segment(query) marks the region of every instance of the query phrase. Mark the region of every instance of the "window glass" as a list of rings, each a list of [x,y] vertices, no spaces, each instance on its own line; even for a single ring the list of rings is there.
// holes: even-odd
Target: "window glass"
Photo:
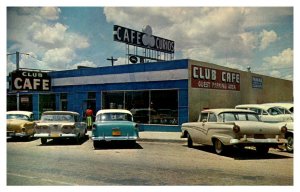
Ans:
[[[257,115],[253,114],[248,114],[247,116],[247,120],[250,121],[259,121],[259,119]]]
[[[39,100],[40,104],[39,106],[40,110],[39,110],[41,113],[45,111],[55,111],[56,109],[56,99],[55,94],[40,94],[39,96]]]
[[[132,116],[130,114],[126,113],[101,113],[103,114],[98,114],[96,118],[96,121],[132,121]]]
[[[277,108],[273,107],[267,110],[270,115],[278,115],[283,113]]]
[[[125,91],[103,92],[102,95],[102,109],[110,109],[114,108],[125,109],[129,110],[133,114],[133,118],[135,122],[139,123],[148,124],[165,124],[178,125],[178,90],[152,90],[150,91]]]
[[[209,115],[208,122],[217,122],[217,118],[215,114],[211,113]]]
[[[46,115],[42,115],[41,120],[44,121],[61,121],[74,122],[75,120],[73,115],[61,114],[44,114]]]
[[[246,114],[244,113],[241,113],[237,114],[237,119],[241,121],[246,121],[247,119]]]
[[[203,121],[207,121],[208,115],[208,113],[201,113],[200,121],[203,122]]]
[[[224,113],[224,122],[231,121],[233,121],[237,120],[236,115],[233,113]]]
[[[250,108],[249,110],[253,111],[260,115],[262,114],[262,110],[257,108]]]
[[[124,92],[103,92],[103,96],[102,98],[103,100],[102,105],[102,109],[123,109],[124,99]]]
[[[178,124],[178,91],[176,90],[151,90],[150,93],[151,100],[150,103],[151,113],[154,113],[152,114],[150,119],[150,123],[155,124],[174,124],[172,125]]]
[[[61,93],[60,96],[60,109],[63,111],[67,111],[67,107],[68,103],[67,98],[67,93]]]
[[[20,114],[7,114],[7,119],[15,119],[26,120],[30,120],[30,118],[28,116]]]

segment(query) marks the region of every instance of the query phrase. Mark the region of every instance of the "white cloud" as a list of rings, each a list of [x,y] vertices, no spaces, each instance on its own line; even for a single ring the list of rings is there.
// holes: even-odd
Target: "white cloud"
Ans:
[[[55,70],[66,69],[66,64],[72,63],[76,57],[76,51],[79,49],[84,49],[89,47],[90,45],[88,38],[76,33],[68,31],[70,27],[59,22],[54,22],[54,20],[58,20],[61,11],[59,8],[51,7],[44,7],[42,8],[14,8],[8,10],[8,34],[7,39],[15,43],[8,47],[8,52],[13,52],[18,51],[27,53],[32,52],[38,57],[42,59],[42,61],[36,62],[26,59],[21,59],[20,63],[24,68],[45,69],[51,69]],[[11,56],[8,60],[12,60]]]
[[[265,61],[264,66],[274,68],[280,68],[293,67],[293,50],[290,48],[283,50],[282,52],[275,56],[267,57],[266,56],[263,60]]]
[[[272,31],[274,30],[268,31],[264,30],[259,34],[261,35],[259,35],[261,39],[260,50],[262,50],[266,49],[269,45],[270,43],[275,42],[278,38],[276,32]]]
[[[241,60],[253,58],[253,51],[258,45],[258,38],[256,33],[246,31],[245,23],[250,14],[247,8],[215,8],[211,7],[205,8],[196,7],[180,8],[159,8],[155,7],[149,8],[130,8],[110,7],[104,9],[107,21],[138,30],[136,27],[148,24],[153,27],[153,34],[159,36],[170,39],[175,40],[175,51],[180,53],[185,57],[193,59],[217,60],[221,59],[225,60],[229,58],[238,58]],[[142,17],[145,13],[150,17]],[[239,62],[236,64],[240,64],[243,62]],[[130,21],[136,21],[133,23]]]
[[[54,49],[48,50],[45,54],[43,58],[43,61],[48,64],[49,69],[57,70],[60,69],[66,69],[66,64],[70,63],[76,56],[73,50],[69,48],[56,48]]]
[[[293,72],[292,74],[293,68],[293,50],[290,48],[288,48],[279,53],[278,55],[264,58],[264,62],[262,66],[261,71],[265,71],[267,74],[272,76],[286,79],[291,80],[293,80]]]
[[[65,34],[68,27],[59,23],[54,24],[56,25],[50,26],[49,25],[42,23],[38,23],[34,22],[29,28],[28,27],[30,35],[35,43],[48,44],[52,45],[54,44],[61,43],[64,39]]]
[[[42,7],[39,12],[42,17],[49,20],[57,20],[59,17],[59,15],[61,11],[59,8],[53,7]]]
[[[257,35],[252,32],[244,32],[246,33],[241,33],[240,36],[244,45],[250,47],[248,48],[253,49],[257,48],[258,40],[258,39]]]

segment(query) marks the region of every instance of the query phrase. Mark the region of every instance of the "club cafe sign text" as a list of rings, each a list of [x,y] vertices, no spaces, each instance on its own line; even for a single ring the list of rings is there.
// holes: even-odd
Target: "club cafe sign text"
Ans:
[[[150,26],[148,24],[146,27],[142,32],[137,31],[120,26],[116,25],[114,25],[114,41],[122,42],[128,44],[133,45],[139,47],[146,48],[162,52],[169,53],[174,53],[175,43],[175,42],[170,40],[159,37],[152,35],[152,30]]]
[[[30,71],[15,71],[11,73],[12,86],[12,90],[15,91],[50,91],[51,85],[51,80],[47,73],[42,72]]]
[[[210,68],[206,67],[192,65],[191,68],[192,72],[191,77],[192,75],[191,82],[191,86],[194,88],[201,88],[214,89],[231,90],[240,91],[240,75],[241,74],[232,72],[215,69]]]

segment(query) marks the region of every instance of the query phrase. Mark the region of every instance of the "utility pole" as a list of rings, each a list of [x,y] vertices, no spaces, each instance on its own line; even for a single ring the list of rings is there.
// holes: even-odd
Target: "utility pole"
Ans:
[[[19,65],[20,57],[20,52],[16,51],[16,53],[14,53],[7,54],[7,56],[12,55],[16,54],[14,55],[16,55],[16,70],[18,71],[20,67]],[[19,105],[20,107],[19,100],[19,92],[18,90],[16,95],[17,99],[17,111],[19,111]],[[23,54],[28,55],[30,54],[25,53],[21,53]]]
[[[107,58],[107,60],[110,60],[112,65],[113,66],[114,66],[114,62],[118,60],[119,59],[114,59],[112,55],[111,58]]]

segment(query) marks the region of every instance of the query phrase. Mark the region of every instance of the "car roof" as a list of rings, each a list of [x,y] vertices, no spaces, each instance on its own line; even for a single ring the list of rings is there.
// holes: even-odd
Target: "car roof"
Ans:
[[[7,114],[20,114],[24,115],[29,116],[33,114],[33,112],[27,111],[7,111]]]
[[[234,108],[256,108],[260,109],[267,110],[272,107],[276,107],[275,106],[271,106],[260,104],[241,104],[243,105],[238,105]]]
[[[131,115],[133,114],[129,111],[124,109],[101,109],[103,110],[99,110],[96,114],[97,115],[103,113],[126,113]]]
[[[202,111],[202,113],[206,112],[210,112],[218,114],[224,112],[244,112],[257,114],[253,111],[244,109],[225,108],[218,108],[216,109],[207,109]]]
[[[278,107],[290,108],[294,106],[294,104],[292,103],[264,103],[263,105],[271,106]]]
[[[71,111],[47,111],[43,112],[44,115],[51,114],[66,114],[79,115],[79,113]]]

